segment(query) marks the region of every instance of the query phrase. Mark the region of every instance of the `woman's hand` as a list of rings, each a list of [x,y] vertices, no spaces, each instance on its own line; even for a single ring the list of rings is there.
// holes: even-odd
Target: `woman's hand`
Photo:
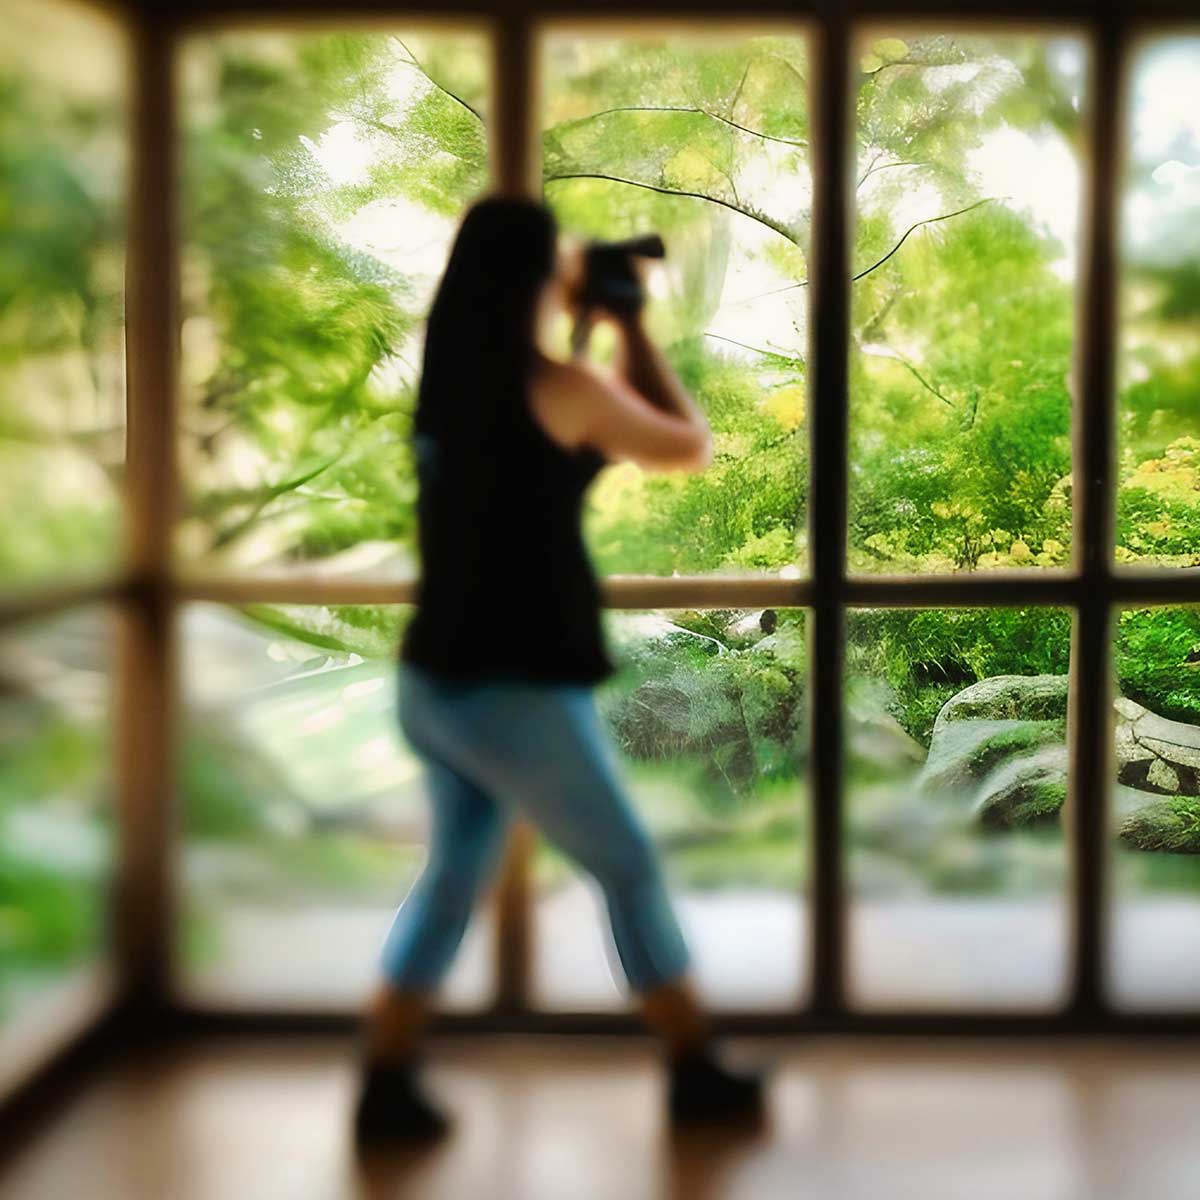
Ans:
[[[585,354],[591,335],[597,327],[605,323],[611,323],[625,341],[642,330],[641,313],[619,314],[600,306],[589,306],[571,310],[574,320],[571,337],[572,356],[577,358]]]

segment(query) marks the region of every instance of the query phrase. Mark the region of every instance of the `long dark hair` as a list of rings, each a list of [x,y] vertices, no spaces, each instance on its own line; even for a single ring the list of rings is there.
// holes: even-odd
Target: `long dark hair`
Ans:
[[[534,351],[534,325],[540,292],[554,271],[556,238],[555,219],[543,204],[516,198],[492,197],[477,202],[464,216],[429,315],[414,432],[434,438],[486,442],[500,424],[511,420],[513,404],[523,402]]]

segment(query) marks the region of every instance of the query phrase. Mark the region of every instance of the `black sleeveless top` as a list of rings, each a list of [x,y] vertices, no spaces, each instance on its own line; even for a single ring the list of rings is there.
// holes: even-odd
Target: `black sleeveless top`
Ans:
[[[480,437],[416,433],[418,542],[422,560],[417,613],[405,631],[401,658],[441,675],[464,680],[519,679],[593,684],[613,673],[600,621],[600,593],[582,537],[581,517],[584,492],[607,460],[590,447],[572,451],[560,446],[540,427],[523,397],[506,409],[510,415]]]

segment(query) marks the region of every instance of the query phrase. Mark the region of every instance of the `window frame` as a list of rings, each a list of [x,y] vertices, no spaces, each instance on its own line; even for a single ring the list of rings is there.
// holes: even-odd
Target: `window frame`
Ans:
[[[1105,979],[1108,950],[1108,817],[1112,786],[1112,631],[1115,612],[1129,604],[1200,603],[1200,569],[1129,569],[1113,561],[1117,229],[1128,51],[1143,35],[1198,28],[1188,0],[985,0],[966,14],[952,0],[861,0],[851,13],[835,0],[757,0],[736,24],[785,23],[810,40],[813,210],[810,287],[809,574],[803,579],[609,576],[601,584],[608,609],[782,607],[808,608],[811,657],[809,996],[784,1013],[721,1012],[720,1028],[749,1032],[1200,1032],[1200,1011],[1134,1013],[1115,1008]],[[853,45],[859,29],[890,21],[955,27],[1070,28],[1089,48],[1079,270],[1075,305],[1074,467],[1074,565],[1069,569],[948,576],[852,576],[846,568],[850,250],[853,222]],[[855,607],[1009,606],[1063,606],[1072,612],[1069,720],[1070,987],[1063,1007],[1049,1012],[854,1010],[846,997],[847,900],[843,838],[843,677],[846,611]],[[180,991],[174,968],[179,841],[174,752],[178,722],[177,613],[188,603],[403,604],[415,600],[415,583],[216,577],[181,567],[171,552],[179,490],[176,439],[179,351],[176,53],[182,38],[208,28],[250,24],[330,24],[327,6],[316,0],[144,0],[123,5],[133,55],[127,284],[127,559],[112,581],[0,594],[0,624],[100,599],[121,612],[116,729],[120,835],[114,905],[115,955],[125,1004],[202,1026],[344,1026],[349,1014],[217,1010],[192,1003]],[[392,0],[361,0],[338,8],[337,25],[462,23],[487,30],[492,50],[490,153],[492,187],[517,195],[538,189],[538,39],[543,28],[677,22],[686,17],[729,22],[729,7],[715,0],[570,3],[566,0],[449,0],[435,10]],[[632,1018],[619,1014],[539,1011],[530,1007],[532,836],[524,829],[513,837],[498,890],[495,1002],[487,1011],[443,1017],[444,1026],[462,1030],[629,1030]]]

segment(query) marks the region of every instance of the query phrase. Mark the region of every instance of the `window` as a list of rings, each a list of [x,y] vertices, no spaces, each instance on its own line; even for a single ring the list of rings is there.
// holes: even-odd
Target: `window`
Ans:
[[[41,1043],[47,1019],[63,1018],[106,990],[111,945],[107,906],[113,874],[111,681],[110,644],[114,624],[110,611],[85,606],[6,626],[0,636],[0,677],[3,681],[0,721],[0,911],[4,914],[0,942],[0,1038],[6,1068],[25,1059],[28,1040]]]
[[[625,612],[612,616],[607,633],[624,668],[600,693],[600,709],[616,743],[635,803],[657,845],[693,957],[698,987],[708,1003],[725,1010],[778,1011],[794,1007],[805,988],[805,893],[808,792],[807,635],[804,611],[766,609],[757,611]],[[534,867],[537,892],[534,999],[547,1009],[601,1010],[623,1004],[619,965],[598,921],[600,896],[549,848],[544,847]]]
[[[423,866],[428,821],[420,765],[401,740],[395,709],[395,665],[398,637],[411,609],[259,605],[238,610],[216,605],[191,605],[182,617],[183,716],[180,755],[184,847],[181,968],[188,996],[214,1004],[342,1007],[361,1004],[374,980],[378,952],[397,905]],[[475,923],[446,986],[449,1004],[479,1008],[490,998],[492,940],[486,919]]]
[[[647,476],[631,463],[608,470],[593,491],[588,523],[591,550],[599,570],[628,575],[765,574],[795,579],[806,566],[806,299],[811,201],[806,43],[791,30],[757,36],[712,32],[693,22],[640,37],[549,29],[542,40],[542,176],[545,195],[564,230],[582,236],[613,238],[660,230],[667,245],[667,263],[652,276],[654,330],[677,371],[693,388],[714,429],[715,462],[703,476]]]
[[[1111,819],[1115,838],[1112,847],[1113,908],[1109,969],[1114,995],[1123,1008],[1185,1010],[1195,1006],[1200,995],[1200,975],[1193,950],[1200,927],[1200,767],[1200,739],[1197,735],[1200,684],[1194,664],[1200,657],[1200,609],[1194,606],[1124,609],[1117,619],[1115,654],[1114,750],[1117,783]]]
[[[126,122],[124,45],[118,29],[90,9],[67,3],[4,0],[7,34],[0,52],[0,86],[4,97],[0,141],[0,172],[5,198],[0,220],[0,507],[11,516],[0,544],[0,576],[10,584],[36,585],[114,574],[121,538],[121,483],[125,437],[123,290],[125,223]]]
[[[179,456],[187,497],[176,545],[182,563],[231,574],[414,577],[415,481],[407,445],[421,346],[421,324],[462,210],[486,188],[486,44],[478,35],[400,30],[309,34],[247,31],[192,36],[180,48],[183,353]]]
[[[1139,566],[1192,567],[1199,565],[1196,532],[1200,519],[1200,309],[1200,244],[1194,216],[1200,170],[1200,125],[1195,116],[1196,80],[1200,67],[1200,37],[1153,39],[1138,47],[1131,69],[1131,101],[1121,229],[1121,340],[1119,345],[1118,424],[1117,563]]]
[[[112,1002],[109,904],[118,860],[114,815],[113,642],[117,628],[112,581],[120,576],[125,428],[124,334],[125,178],[128,148],[125,39],[114,21],[88,8],[65,3],[3,0],[5,35],[0,53],[0,485],[0,743],[0,1094],[19,1084],[30,1070]]]
[[[855,185],[856,223],[850,359],[849,568],[853,573],[910,573],[1063,567],[1072,561],[1071,365],[1086,49],[1078,37],[980,36],[969,32],[877,31],[859,41]]]
[[[798,8],[770,26],[738,24],[704,0],[693,23],[581,22],[527,8],[492,24],[424,24],[403,11],[369,28],[259,25],[193,6],[123,28],[86,5],[0,0],[12,36],[0,52],[0,172],[13,203],[0,206],[0,494],[13,514],[0,539],[0,1029],[25,1043],[25,1018],[83,978],[87,1002],[56,1020],[61,1033],[103,1005],[109,905],[122,982],[191,1009],[348,1008],[362,996],[376,941],[424,853],[419,780],[390,719],[392,648],[414,598],[414,482],[405,444],[425,308],[459,214],[482,191],[541,184],[564,229],[584,236],[661,229],[670,254],[655,276],[657,331],[714,424],[718,462],[700,479],[652,479],[621,467],[598,482],[586,529],[626,667],[600,697],[636,796],[661,848],[711,1003],[748,1028],[982,1027],[1196,1027],[1198,617],[1196,175],[1200,167],[1198,36],[1182,4],[995,6],[1023,24],[910,23],[892,6]],[[449,997],[461,1021],[559,1026],[612,1011],[618,999],[590,899],[552,851],[516,840],[493,909],[465,950]],[[316,927],[363,969],[335,972],[298,937]]]

